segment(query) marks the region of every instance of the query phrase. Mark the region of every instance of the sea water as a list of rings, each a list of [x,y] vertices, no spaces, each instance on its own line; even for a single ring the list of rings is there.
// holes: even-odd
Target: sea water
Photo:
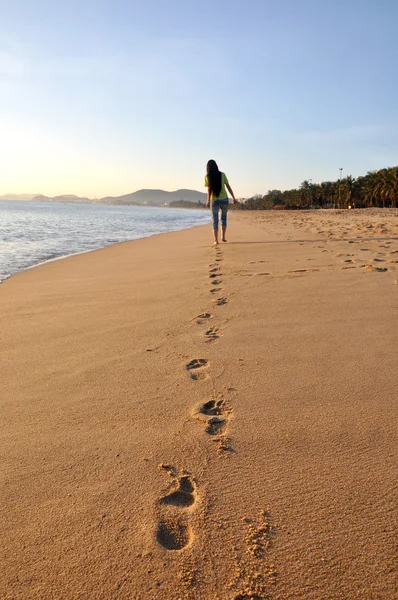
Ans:
[[[110,205],[14,201],[0,201],[0,282],[15,273],[47,261],[78,253],[94,250],[116,243],[145,237],[160,233],[175,231],[211,222],[209,211],[204,210]]]

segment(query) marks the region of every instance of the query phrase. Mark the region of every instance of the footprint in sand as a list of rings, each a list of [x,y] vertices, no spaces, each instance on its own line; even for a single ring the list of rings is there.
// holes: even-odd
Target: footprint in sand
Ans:
[[[228,303],[229,301],[229,299],[225,297],[221,297],[212,301],[218,306],[222,306]]]
[[[190,544],[192,534],[189,526],[180,519],[171,516],[159,521],[156,534],[156,537],[159,544],[168,550],[181,550]]]
[[[220,280],[212,280],[210,283],[210,285],[219,285],[223,282]]]
[[[214,294],[217,293],[222,290],[221,286],[220,288],[212,288],[210,291],[210,293]]]
[[[219,271],[219,267],[213,267],[215,268],[211,268],[209,271],[209,273],[213,273]]]
[[[206,342],[212,342],[218,339],[221,335],[220,330],[216,327],[214,326],[207,330],[205,333]]]
[[[197,324],[202,325],[200,324],[204,324],[213,316],[209,313],[203,313],[194,318],[196,319],[196,322]]]
[[[192,416],[196,419],[206,424],[205,431],[209,436],[212,436],[214,441],[217,442],[218,450],[221,451],[231,450],[229,440],[225,434],[232,413],[232,409],[225,399],[221,398],[217,400],[212,399],[194,409]]]
[[[218,434],[223,433],[226,427],[227,423],[225,418],[226,408],[225,401],[221,399],[219,400],[211,400],[202,405],[199,410],[199,414],[206,416],[206,427],[205,431],[210,435],[214,435]]]
[[[178,487],[174,491],[160,499],[160,504],[164,504],[172,506],[186,507],[190,506],[195,503],[195,487],[191,479],[188,475],[184,475],[177,480]]]
[[[210,279],[214,279],[221,276],[223,274],[219,273],[210,273],[209,276]]]
[[[210,376],[204,370],[209,367],[210,363],[207,359],[199,358],[201,359],[193,359],[185,366],[193,380],[205,380]]]
[[[364,265],[364,268],[369,271],[380,272],[384,272],[388,271],[388,269],[384,267],[377,267],[373,265]]]
[[[158,522],[156,533],[157,542],[165,549],[171,551],[175,551],[182,550],[192,543],[193,537],[192,530],[189,523],[189,510],[196,502],[196,487],[192,478],[188,475],[184,475],[180,477],[173,476],[174,480],[174,490],[159,500],[159,505],[161,508],[161,515]]]

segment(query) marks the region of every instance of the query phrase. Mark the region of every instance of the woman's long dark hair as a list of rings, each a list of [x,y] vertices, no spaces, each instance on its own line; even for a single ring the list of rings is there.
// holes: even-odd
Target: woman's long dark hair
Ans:
[[[208,180],[211,192],[214,197],[218,197],[221,193],[222,181],[222,177],[221,173],[218,168],[217,163],[213,160],[209,160],[207,164],[207,170]]]

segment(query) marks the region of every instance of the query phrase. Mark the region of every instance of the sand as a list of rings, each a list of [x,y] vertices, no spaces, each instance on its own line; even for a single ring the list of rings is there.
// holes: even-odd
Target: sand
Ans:
[[[213,249],[209,226],[161,235],[54,262],[12,277],[0,285],[1,393],[0,598],[5,599],[83,600],[272,599],[398,599],[397,503],[397,404],[398,210],[230,213],[229,242]]]

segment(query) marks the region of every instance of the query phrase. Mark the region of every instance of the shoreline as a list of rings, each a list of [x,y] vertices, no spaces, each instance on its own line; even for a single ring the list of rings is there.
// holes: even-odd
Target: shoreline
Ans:
[[[125,240],[96,248],[71,253],[44,260],[20,270],[12,273],[0,280],[0,285],[14,276],[49,263],[92,252],[105,249],[115,245],[133,242],[142,239],[164,234],[193,229],[197,227],[207,227],[211,224],[210,220],[208,224],[195,225],[182,229],[156,233],[141,237],[136,238],[129,240]],[[312,215],[315,210],[299,210],[273,211],[246,210],[232,212],[245,215],[253,215],[265,216],[270,213],[273,214],[298,215],[296,214]],[[371,214],[371,211],[387,211],[396,212],[396,209],[389,209],[368,208],[366,209],[353,209],[348,212],[353,214]],[[342,211],[342,209],[325,209],[321,212],[329,211],[332,214],[341,214],[348,211]],[[357,238],[365,241],[370,240],[374,240],[382,241],[385,239],[398,239],[398,236],[391,238]],[[303,239],[305,240],[296,240],[299,242],[310,241],[314,242],[315,240]],[[190,209],[170,207],[176,210],[190,210]],[[167,208],[163,207],[144,206],[144,208]],[[10,200],[14,202],[34,202],[32,201],[20,201]],[[123,205],[102,205],[105,206],[125,206]],[[81,204],[72,202],[69,204]],[[142,205],[136,205],[141,209]],[[87,204],[89,207],[92,203]],[[44,201],[40,203],[46,204]]]
[[[138,240],[149,238],[160,235],[166,235],[169,233],[175,233],[183,230],[178,230],[176,231],[164,232],[152,234],[141,238],[137,238],[114,243],[94,249],[86,250],[69,254],[60,256],[43,261],[25,268],[9,275],[0,281],[0,285],[12,277],[22,274],[27,271],[46,265],[46,264],[62,260],[77,256],[95,252],[120,244],[129,244]],[[368,238],[364,237],[358,238],[349,238],[354,241],[375,241],[398,240],[398,236],[394,237],[386,237]],[[316,239],[304,239],[295,240],[299,243],[302,242],[316,243]],[[200,227],[209,227],[205,224],[201,224],[186,228],[188,230]],[[274,243],[279,243],[275,241]]]
[[[196,227],[206,226],[206,224],[199,224],[197,225],[192,225],[182,229],[172,230],[164,232],[164,231],[138,237],[128,240],[124,240],[97,247],[92,249],[73,252],[69,254],[65,254],[44,260],[14,272],[1,279],[0,280],[0,285],[16,275],[52,262],[57,261],[79,255],[97,251],[119,244],[133,242],[138,240],[168,233],[192,229]],[[144,207],[147,208],[165,208],[163,207]],[[177,210],[186,210],[184,209],[174,209]]]
[[[363,600],[394,597],[397,579],[396,542],[398,514],[395,479],[398,426],[396,390],[398,227],[398,210],[387,217],[382,212],[352,217],[315,212],[265,215],[231,211],[228,229],[229,243],[212,248],[211,225],[151,236],[48,262],[9,278],[0,295],[3,377],[0,407],[3,416],[0,458],[3,464],[0,529],[4,561],[0,582],[5,597],[29,600],[69,598],[116,600],[235,600],[246,597],[269,597],[273,600],[311,600],[359,597]]]

